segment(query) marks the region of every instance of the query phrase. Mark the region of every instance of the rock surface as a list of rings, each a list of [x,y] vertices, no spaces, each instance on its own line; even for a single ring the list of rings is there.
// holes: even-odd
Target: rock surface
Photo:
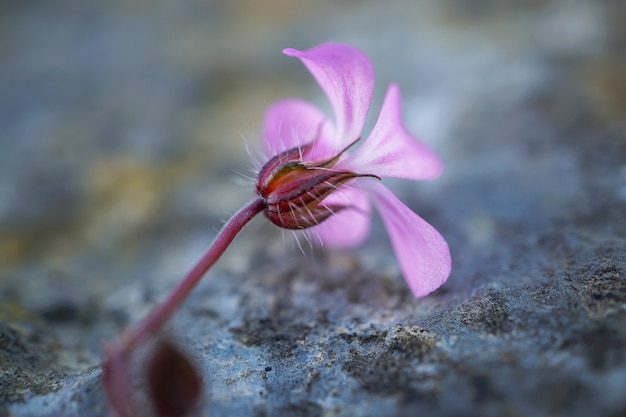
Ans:
[[[175,317],[168,330],[198,362],[207,385],[198,416],[626,416],[626,78],[626,8],[613,1],[442,1],[342,4],[326,0],[302,7],[287,2],[199,1],[114,1],[95,6],[72,0],[6,4],[1,5],[0,24],[5,33],[0,44],[0,335],[0,416],[108,416],[101,388],[100,344],[147,313],[209,244],[221,222],[251,196],[251,185],[239,186],[233,170],[245,173],[249,164],[244,142],[256,147],[262,111],[270,101],[292,94],[324,103],[314,82],[297,62],[280,54],[282,47],[306,48],[328,40],[349,42],[369,53],[377,71],[376,112],[387,83],[397,80],[404,93],[406,124],[444,157],[447,172],[431,183],[391,183],[398,196],[447,237],[453,256],[453,273],[445,286],[425,299],[413,299],[401,277],[383,227],[378,219],[365,246],[346,253],[288,249],[290,239],[259,218],[248,226]]]

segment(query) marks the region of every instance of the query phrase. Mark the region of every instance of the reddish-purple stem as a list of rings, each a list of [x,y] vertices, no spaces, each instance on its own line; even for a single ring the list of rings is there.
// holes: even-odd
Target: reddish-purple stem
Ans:
[[[139,324],[124,331],[117,343],[110,343],[105,346],[105,360],[103,366],[103,382],[110,404],[119,417],[131,417],[133,413],[133,407],[130,389],[130,363],[133,350],[155,335],[183,302],[204,275],[225,251],[239,231],[254,217],[265,209],[265,201],[260,198],[251,202],[234,215],[220,231],[208,250],[185,276],[176,288],[143,320]]]
[[[167,321],[186,298],[204,275],[222,255],[238,233],[250,220],[264,209],[266,203],[261,199],[256,199],[243,208],[230,219],[221,230],[207,251],[187,274],[180,283],[156,309],[138,325],[126,331],[123,337],[124,342],[129,347],[139,345],[158,332],[162,325]]]

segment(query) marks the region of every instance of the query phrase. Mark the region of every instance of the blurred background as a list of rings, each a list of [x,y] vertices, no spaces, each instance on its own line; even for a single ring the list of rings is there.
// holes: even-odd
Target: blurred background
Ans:
[[[274,100],[286,96],[304,96],[325,107],[325,100],[314,81],[296,60],[281,55],[283,47],[305,49],[330,40],[350,43],[364,50],[373,60],[377,73],[377,87],[372,112],[374,117],[388,82],[399,82],[405,97],[405,118],[410,129],[444,156],[448,165],[445,180],[475,164],[499,160],[488,152],[476,152],[474,160],[458,157],[482,142],[471,142],[468,124],[489,125],[495,106],[512,106],[549,88],[558,91],[563,73],[575,77],[580,91],[559,91],[575,100],[577,94],[588,94],[601,117],[623,129],[624,81],[624,28],[619,1],[520,0],[504,3],[484,0],[400,1],[383,4],[375,1],[259,2],[206,0],[89,2],[67,1],[2,2],[0,9],[0,264],[3,288],[12,280],[81,291],[107,291],[131,277],[150,275],[167,254],[198,239],[207,240],[219,223],[251,196],[251,186],[236,172],[249,176],[251,163],[245,148],[257,149],[263,109]],[[481,141],[511,141],[511,147],[495,149],[513,165],[526,164],[529,151],[519,154],[519,147],[548,147],[539,126],[521,116],[496,135]],[[510,139],[510,135],[534,136],[536,140],[528,146]]]
[[[371,1],[115,0],[95,2],[76,0],[0,2],[0,320],[7,322],[47,320],[54,323],[77,321],[93,330],[102,301],[133,281],[173,283],[208,244],[223,221],[253,195],[248,148],[258,149],[263,110],[273,101],[289,95],[307,98],[327,109],[324,96],[298,60],[281,55],[283,47],[306,49],[326,41],[348,42],[368,53],[376,70],[377,84],[369,126],[374,122],[387,84],[398,82],[404,95],[404,114],[408,128],[442,155],[447,167],[443,178],[429,184],[397,184],[398,194],[440,229],[452,246],[456,269],[448,288],[452,291],[467,287],[483,276],[476,258],[510,260],[493,237],[520,238],[606,205],[608,194],[613,215],[626,202],[626,166],[623,158],[626,121],[626,15],[623,1],[594,0],[477,0]],[[260,221],[251,226],[262,234],[243,234],[221,268],[247,269],[251,253],[267,244],[267,234],[276,234],[276,247],[283,244],[277,231]],[[79,343],[83,369],[97,365],[99,336]],[[384,233],[378,225],[367,247],[389,249]],[[79,324],[75,334],[85,334]]]

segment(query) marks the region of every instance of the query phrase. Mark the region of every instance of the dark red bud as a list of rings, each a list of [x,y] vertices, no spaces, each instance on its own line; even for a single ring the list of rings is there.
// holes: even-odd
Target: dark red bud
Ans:
[[[308,145],[301,148],[294,148],[283,152],[276,155],[267,162],[262,168],[258,174],[256,188],[259,195],[263,196],[263,190],[265,190],[272,185],[268,184],[277,176],[280,176],[279,171],[284,170],[286,165],[293,162],[299,162],[308,151],[312,145]]]
[[[149,395],[153,403],[155,411],[159,417],[183,417],[189,415],[194,409],[200,397],[202,388],[202,380],[198,371],[190,359],[169,341],[161,340],[157,344],[148,365],[148,377]]]
[[[341,185],[354,178],[373,175],[365,175],[343,170],[334,170],[333,167],[339,159],[339,155],[326,160],[315,162],[305,162],[301,159],[311,147],[306,147],[290,149],[275,156],[262,168],[258,175],[256,187],[257,193],[264,199],[266,206],[264,213],[268,219],[278,226],[289,229],[301,229],[310,227],[320,223],[332,215],[349,206],[334,205],[330,206],[323,204],[323,200]]]

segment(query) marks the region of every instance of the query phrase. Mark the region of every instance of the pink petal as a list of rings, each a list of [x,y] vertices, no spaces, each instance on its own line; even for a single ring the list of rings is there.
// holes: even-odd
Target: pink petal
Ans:
[[[371,210],[367,194],[363,191],[357,188],[347,188],[352,186],[357,187],[358,183],[352,182],[349,186],[344,186],[331,194],[322,202],[327,205],[348,205],[352,207],[340,211],[323,222],[308,230],[315,236],[317,235],[323,246],[331,248],[344,249],[355,247],[362,243],[368,235],[371,221]],[[316,241],[315,237],[311,240]]]
[[[442,163],[435,153],[406,131],[402,120],[401,97],[398,85],[392,84],[388,90],[377,122],[368,138],[354,154],[344,160],[341,166],[347,169],[351,169],[357,172],[373,174],[382,177],[395,177],[419,180],[436,178],[442,171]]]
[[[371,191],[370,195],[380,213],[389,235],[397,258],[406,281],[415,297],[425,296],[440,287],[447,279],[451,270],[451,260],[448,245],[436,229],[426,222],[406,206],[388,189],[379,182],[370,182],[367,187]]]
[[[332,127],[325,114],[312,104],[304,100],[296,99],[285,99],[274,103],[267,109],[264,118],[264,130],[262,138],[263,151],[269,158],[283,151],[297,147],[319,140],[319,147],[324,148],[326,143],[333,135]]]
[[[374,71],[370,61],[361,51],[347,45],[332,43],[326,43],[305,51],[300,51],[290,48],[283,51],[286,55],[298,57],[311,73],[325,93],[335,114],[337,134],[335,145],[336,150],[342,149],[346,146],[360,137],[372,97],[374,85]]]

